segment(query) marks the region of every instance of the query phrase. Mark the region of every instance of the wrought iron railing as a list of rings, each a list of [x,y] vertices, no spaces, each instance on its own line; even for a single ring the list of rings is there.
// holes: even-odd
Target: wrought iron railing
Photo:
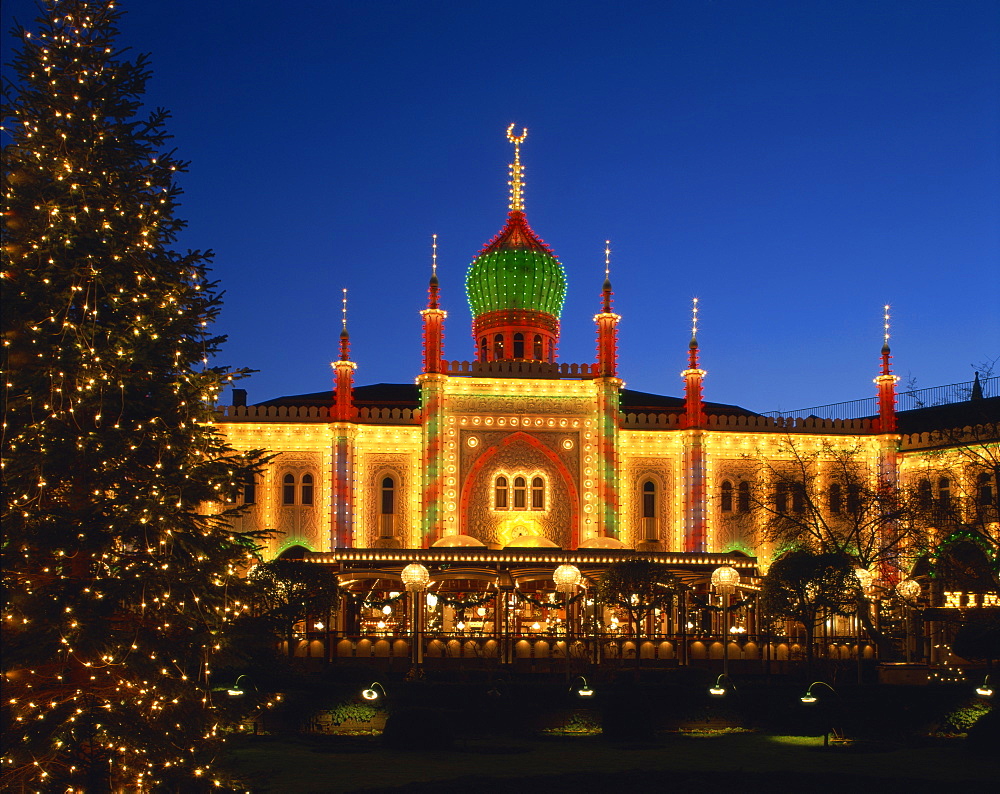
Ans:
[[[978,380],[978,390],[976,380],[926,388],[897,392],[897,411],[904,411],[933,406],[965,402],[977,397],[989,398],[1000,395],[1000,375]],[[876,396],[849,401],[822,405],[790,411],[776,411],[764,412],[764,415],[776,418],[800,418],[815,417],[833,419],[856,419],[875,416],[878,412],[878,402]]]

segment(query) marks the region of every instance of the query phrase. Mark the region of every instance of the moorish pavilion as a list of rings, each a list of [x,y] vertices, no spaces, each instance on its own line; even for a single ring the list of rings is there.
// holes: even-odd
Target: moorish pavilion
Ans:
[[[956,445],[934,431],[969,424],[968,405],[997,414],[996,378],[977,379],[965,395],[935,399],[944,405],[900,404],[886,335],[872,398],[795,414],[765,414],[704,400],[696,300],[687,351],[679,344],[683,397],[630,391],[619,372],[617,330],[607,247],[605,277],[595,309],[596,361],[570,363],[559,360],[560,319],[567,287],[566,273],[554,252],[531,228],[525,211],[521,143],[511,124],[510,204],[505,224],[471,261],[464,288],[472,313],[473,343],[462,360],[448,360],[443,343],[448,287],[438,282],[435,240],[423,325],[423,367],[413,382],[356,385],[345,307],[331,390],[247,404],[245,391],[234,390],[233,406],[219,408],[219,427],[237,449],[265,449],[274,454],[263,473],[245,488],[244,528],[274,531],[266,556],[294,556],[337,575],[347,595],[338,614],[311,621],[298,653],[328,658],[490,656],[505,660],[566,655],[570,638],[589,660],[639,653],[643,658],[681,661],[722,656],[724,645],[734,659],[785,658],[794,651],[794,638],[762,648],[753,610],[760,577],[777,550],[760,538],[759,492],[776,489],[767,475],[803,453],[815,458],[819,477],[845,449],[876,478],[925,480],[934,500],[967,493],[995,509],[996,473],[964,465],[958,453],[949,476],[931,476]],[[684,595],[633,626],[624,612],[595,603],[593,587],[610,564],[633,557],[664,562],[685,586]],[[858,653],[857,629],[840,618],[825,629],[828,653]],[[907,571],[876,571],[893,586]]]

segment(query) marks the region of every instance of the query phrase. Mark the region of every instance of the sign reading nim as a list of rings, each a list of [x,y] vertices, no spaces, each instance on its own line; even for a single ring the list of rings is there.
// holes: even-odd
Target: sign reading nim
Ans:
[[[945,600],[942,606],[946,608],[970,608],[1000,607],[1000,594],[994,592],[990,593],[980,593],[957,591],[944,591]]]

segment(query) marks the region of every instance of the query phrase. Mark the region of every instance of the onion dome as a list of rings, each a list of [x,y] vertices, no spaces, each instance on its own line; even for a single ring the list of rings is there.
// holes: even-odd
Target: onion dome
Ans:
[[[566,276],[563,268],[551,250],[531,229],[523,211],[510,211],[506,226],[480,252],[470,265],[466,280],[467,293],[473,316],[478,317],[490,312],[518,309],[536,311],[558,318],[563,308],[566,291]]]
[[[473,332],[479,361],[514,360],[554,361],[556,344],[559,334],[559,318],[565,301],[566,287],[565,271],[552,251],[531,229],[524,213],[523,190],[523,169],[519,156],[519,147],[526,137],[526,128],[519,137],[512,134],[513,124],[507,129],[507,137],[515,145],[514,161],[510,166],[510,202],[507,224],[479,253],[470,265],[466,279],[466,290],[473,318]]]

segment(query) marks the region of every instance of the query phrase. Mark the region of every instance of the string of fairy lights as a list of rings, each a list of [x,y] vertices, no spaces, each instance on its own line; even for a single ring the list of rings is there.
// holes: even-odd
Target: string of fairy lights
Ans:
[[[6,654],[18,661],[5,675],[5,702],[19,731],[5,742],[0,785],[82,791],[91,765],[99,763],[115,789],[140,791],[182,780],[220,781],[209,752],[222,727],[211,696],[213,659],[224,649],[226,626],[249,609],[239,576],[253,559],[254,538],[237,536],[228,525],[250,456],[236,454],[211,425],[214,400],[233,374],[208,365],[220,342],[207,332],[220,307],[201,252],[175,253],[168,248],[184,224],[172,216],[179,191],[173,179],[185,165],[159,150],[165,139],[163,110],[133,122],[149,71],[144,57],[120,61],[114,2],[51,2],[36,34],[25,32],[14,66],[22,81],[3,131],[14,141],[5,148],[7,226],[3,274],[8,334],[4,334],[4,481],[10,492],[6,524],[4,627]]]

